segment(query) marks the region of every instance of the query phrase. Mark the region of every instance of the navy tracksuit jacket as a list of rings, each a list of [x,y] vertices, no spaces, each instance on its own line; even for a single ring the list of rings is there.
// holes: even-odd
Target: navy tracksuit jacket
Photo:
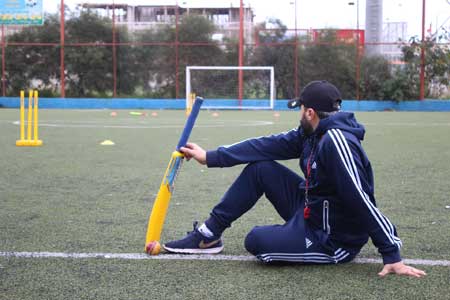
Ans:
[[[272,235],[272,240],[267,242],[267,249],[263,250],[253,245],[255,241],[248,236],[248,249],[262,260],[269,261],[294,257],[294,253],[301,252],[294,261],[311,262],[322,262],[326,254],[327,262],[344,262],[349,260],[338,260],[345,253],[352,259],[367,242],[370,237],[382,256],[384,264],[399,262],[401,242],[397,235],[395,227],[377,208],[374,196],[373,174],[370,163],[361,145],[365,131],[364,127],[358,123],[352,113],[340,112],[320,121],[318,127],[311,136],[306,136],[300,128],[276,135],[250,139],[228,146],[222,146],[215,150],[207,152],[207,167],[228,167],[240,164],[261,165],[252,171],[245,171],[225,195],[221,203],[214,209],[206,223],[214,231],[220,233],[255,203],[251,202],[246,208],[236,202],[256,201],[264,192],[268,198],[287,198],[296,197],[298,204],[285,209],[286,205],[272,202],[280,214],[288,222],[282,227],[266,227],[267,234]],[[290,174],[288,169],[272,161],[292,159],[298,158],[300,167],[308,180],[308,206],[310,210],[309,216],[305,220],[303,214],[306,180],[297,175]],[[297,231],[305,230],[306,243],[304,237],[301,243],[293,241]],[[283,244],[284,240],[289,240],[283,249],[275,248],[276,236],[281,236],[278,244]],[[313,243],[320,244],[318,248],[308,246]],[[262,177],[251,181],[249,177]],[[253,189],[262,191],[252,194]],[[289,191],[281,194],[284,188]],[[260,172],[268,175],[258,175]],[[310,171],[308,175],[308,162]]]

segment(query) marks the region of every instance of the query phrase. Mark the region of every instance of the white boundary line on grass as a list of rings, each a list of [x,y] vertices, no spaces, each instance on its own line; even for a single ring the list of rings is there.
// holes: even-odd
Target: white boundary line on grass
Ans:
[[[244,255],[191,255],[169,254],[161,254],[153,257],[143,253],[77,253],[55,252],[0,252],[0,257],[35,258],[53,258],[76,259],[109,259],[132,260],[198,260],[221,261],[258,261],[254,256]],[[431,266],[450,266],[450,261],[446,260],[409,259],[403,259],[404,262],[408,264]],[[356,258],[352,263],[365,264],[381,264],[383,260],[372,258]]]
[[[67,122],[61,121],[63,122],[49,123],[39,123],[39,127],[69,128],[107,128],[130,129],[152,129],[175,128],[184,128],[184,124],[172,125],[173,124],[161,125],[128,125],[124,124],[112,125],[114,124],[108,125],[103,123],[87,122],[73,123]],[[234,121],[227,123],[222,122],[217,124],[200,124],[195,127],[202,128],[210,128],[233,127],[250,126],[254,127],[274,125],[274,122],[268,121],[249,121],[247,122],[242,120],[240,123],[233,123]],[[16,125],[20,125],[20,121],[14,121],[13,124]]]
[[[172,125],[174,124],[151,125],[143,121],[137,123],[139,125],[113,124],[106,124],[101,121],[85,121],[75,122],[59,120],[53,120],[54,123],[42,122],[38,125],[43,127],[66,128],[112,128],[135,129],[151,129],[174,128],[183,128],[184,124]],[[253,121],[235,120],[227,120],[227,123],[221,122],[214,124],[200,124],[195,127],[211,128],[224,127],[255,126],[266,126],[276,124],[272,121],[261,121],[257,120]],[[374,126],[419,127],[450,127],[450,122],[420,123],[403,123],[399,122],[383,123],[374,123],[368,122],[362,124],[366,126]],[[0,120],[0,123],[11,123],[14,125],[20,125],[20,121],[8,121]]]
[[[419,127],[417,126],[424,127],[446,127],[450,126],[450,122],[432,122],[428,123],[406,122],[395,122],[377,123],[365,122],[367,123],[363,123],[363,125],[368,126],[396,126],[403,127],[401,126],[408,127]]]

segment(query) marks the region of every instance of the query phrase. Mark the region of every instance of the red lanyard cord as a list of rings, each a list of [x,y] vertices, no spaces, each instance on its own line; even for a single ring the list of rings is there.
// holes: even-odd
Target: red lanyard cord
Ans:
[[[312,166],[311,165],[311,161],[315,151],[315,142],[312,147],[311,152],[308,159],[307,164],[306,176],[305,185],[305,198],[304,217],[306,219],[308,219],[310,215],[310,209],[308,205],[309,200],[308,197],[309,186]]]

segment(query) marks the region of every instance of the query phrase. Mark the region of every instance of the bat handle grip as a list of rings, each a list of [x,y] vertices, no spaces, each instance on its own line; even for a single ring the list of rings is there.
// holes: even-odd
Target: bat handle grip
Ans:
[[[201,106],[203,102],[203,98],[197,96],[193,106],[190,114],[186,122],[184,129],[177,145],[176,150],[179,151],[181,147],[184,147],[188,141],[191,132],[195,122],[200,110]]]

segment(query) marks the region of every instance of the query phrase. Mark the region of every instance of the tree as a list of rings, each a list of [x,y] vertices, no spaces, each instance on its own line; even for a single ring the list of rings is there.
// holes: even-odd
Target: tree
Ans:
[[[426,97],[430,95],[432,84],[448,86],[450,85],[450,50],[448,46],[442,45],[437,45],[434,40],[428,38],[424,41],[425,57],[425,85]],[[404,60],[408,67],[405,71],[409,71],[410,78],[413,78],[412,73],[420,74],[421,61],[420,57],[421,49],[421,44],[415,36],[410,40],[410,45],[406,45],[402,49]]]
[[[135,57],[134,65],[135,79],[139,87],[139,96],[153,97],[158,98],[168,98],[175,94],[174,81],[166,79],[166,74],[175,74],[175,63],[171,64],[175,59],[175,49],[170,44],[174,42],[175,36],[172,28],[169,24],[162,27],[148,29],[135,33],[135,41],[140,45],[134,47]]]
[[[420,79],[421,57],[421,43],[416,36],[410,40],[410,44],[402,47],[404,65],[395,71],[393,77],[388,83],[388,88],[392,98],[398,101],[402,100],[419,99]],[[434,40],[427,38],[424,43],[425,55],[425,97],[438,97],[442,94],[441,90],[450,87],[450,49],[444,45],[437,45]]]
[[[252,59],[254,64],[275,66],[277,98],[291,98],[295,96],[295,54],[298,58],[298,80],[302,86],[313,80],[327,80],[339,87],[344,97],[351,98],[355,96],[355,69],[356,47],[352,44],[344,44],[336,42],[336,31],[331,29],[321,31],[313,42],[308,36],[297,36],[298,40],[297,55],[295,52],[295,38],[291,35],[287,35],[286,27],[278,20],[271,20],[269,24],[259,25],[264,28],[268,25],[273,29],[269,31],[263,29],[259,37],[261,45],[256,48]]]
[[[320,31],[320,37],[315,39],[314,43],[310,46],[304,46],[300,54],[300,82],[304,84],[314,80],[326,80],[339,87],[343,98],[348,99],[356,98],[356,80],[355,76],[356,66],[356,44],[346,44],[337,42],[336,34],[336,30],[330,29]]]
[[[158,97],[169,98],[175,98],[176,94],[175,90],[176,72],[176,46],[173,44],[176,39],[176,28],[172,25],[167,25],[159,28],[146,30],[137,35],[137,41],[141,43],[155,43],[153,44],[136,47],[136,59],[141,63],[138,72],[139,76],[139,82],[143,88],[144,94]],[[219,47],[212,37],[216,29],[213,23],[204,17],[196,15],[183,16],[178,27],[178,43],[187,43],[187,45],[178,45],[178,80],[180,84],[179,91],[185,90],[185,67],[188,65],[219,65],[223,60],[224,53]]]
[[[360,95],[362,99],[379,100],[387,100],[392,99],[389,93],[390,88],[389,83],[393,79],[391,66],[388,60],[382,56],[368,56],[363,58],[361,63],[360,82]]]
[[[67,89],[67,95],[76,97],[85,96],[108,96],[112,95],[113,85],[113,64],[112,60],[113,54],[112,46],[105,44],[112,43],[112,24],[110,19],[99,16],[89,11],[82,11],[78,16],[70,18],[66,21],[66,39],[67,43],[95,43],[95,46],[80,46],[66,47],[65,52],[66,56],[65,61]],[[134,82],[127,80],[120,80],[125,78],[128,72],[126,64],[119,64],[119,74],[124,74],[118,77],[121,83],[121,91],[129,92],[134,90]],[[125,42],[129,40],[126,30],[120,29],[117,30],[118,41]],[[126,57],[122,52],[126,52],[128,48],[124,47],[119,53]]]
[[[67,44],[86,43],[96,43],[96,46],[65,46],[65,69],[66,95],[76,97],[106,95],[112,95],[113,83],[112,46],[105,44],[112,42],[112,27],[111,20],[99,16],[89,11],[73,12],[67,10],[70,15],[65,24],[65,39]],[[6,54],[6,65],[8,85],[8,93],[17,94],[18,90],[28,88],[39,88],[41,95],[52,96],[59,94],[60,70],[60,46],[47,45],[43,43],[59,43],[60,37],[59,15],[53,15],[47,15],[43,26],[27,27],[9,38],[9,42],[33,43],[29,45],[19,46],[8,45]],[[126,47],[118,47],[118,62],[117,75],[122,93],[132,93],[135,88],[135,82],[129,79],[129,68],[133,53]],[[117,41],[127,42],[129,38],[126,29],[117,28]]]
[[[275,86],[277,93],[277,98],[283,98],[287,99],[295,96],[295,76],[294,55],[295,47],[293,46],[294,38],[286,36],[287,28],[279,19],[271,19],[266,23],[262,23],[257,26],[259,35],[258,37],[260,45],[254,49],[250,57],[250,64],[258,66],[273,66],[275,74]],[[268,27],[272,28],[269,31],[264,29]],[[274,43],[279,45],[273,46]]]
[[[59,80],[59,48],[52,45],[37,45],[47,43],[57,43],[59,40],[59,22],[56,15],[46,15],[43,26],[36,26],[24,27],[21,31],[11,35],[8,39],[9,44],[6,48],[5,59],[5,64],[7,84],[6,94],[11,95],[17,95],[19,90],[24,90],[28,88],[38,88],[42,95],[53,95],[58,92],[57,87],[54,83]],[[33,43],[33,45],[10,45],[13,43]]]

